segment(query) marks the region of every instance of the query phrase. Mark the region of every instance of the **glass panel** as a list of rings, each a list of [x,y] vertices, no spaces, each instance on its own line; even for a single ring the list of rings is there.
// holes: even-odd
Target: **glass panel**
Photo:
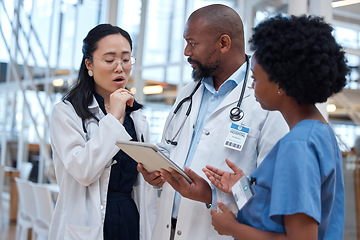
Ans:
[[[338,42],[344,47],[354,48],[358,48],[359,46],[359,40],[358,35],[359,37],[358,31],[347,28],[336,26],[334,28],[334,35]]]
[[[105,22],[103,11],[107,1],[97,1],[85,0],[80,3],[73,5],[71,1],[64,2],[61,6],[60,19],[61,18],[59,34],[61,29],[60,45],[60,49],[56,55],[59,54],[58,65],[59,68],[72,69],[78,69],[82,59],[82,42],[89,30],[97,25],[97,24]]]
[[[346,53],[347,64],[350,68],[350,72],[348,80],[349,80],[347,86],[345,86],[351,89],[359,89],[359,79],[360,75],[359,73],[360,57],[355,55],[347,54]]]
[[[10,47],[12,32],[11,22],[13,17],[13,13],[14,3],[13,1],[2,1],[3,4],[0,5],[0,17],[1,25],[0,23],[2,33],[5,38],[5,43],[2,35],[1,37],[0,35],[0,53],[1,51],[0,57],[0,61],[5,62],[9,61],[9,56],[7,47],[11,48]],[[9,20],[7,16],[9,16]]]
[[[176,65],[177,66],[171,66],[167,68],[166,69],[166,75],[164,77],[167,83],[176,84],[178,83],[178,80],[180,76],[180,66]]]
[[[184,66],[183,71],[184,84],[186,84],[192,81],[193,81],[192,75],[192,71],[193,71],[192,67],[186,62]]]
[[[184,15],[185,1],[174,1],[174,9],[175,9],[172,14],[172,25],[170,29],[171,33],[170,31],[169,46],[168,46],[170,57],[170,62],[179,62],[184,58],[183,51],[184,53],[185,42],[183,38],[183,31],[185,20]]]
[[[159,68],[153,68],[143,69],[143,79],[145,80],[158,81],[162,81],[164,74],[164,68],[163,68],[157,67]]]
[[[140,29],[141,13],[141,0],[135,0],[129,1],[123,0],[119,0],[118,7],[118,26],[122,28],[127,31],[130,35],[132,39],[133,43],[133,53],[136,53],[138,38],[139,33]]]
[[[143,64],[144,66],[149,65],[164,64],[167,59],[167,55],[168,43],[167,38],[169,37],[169,33],[170,25],[171,21],[170,16],[172,12],[172,0],[162,0],[160,4],[160,0],[149,0],[148,5],[148,17],[146,26],[146,30],[144,52],[144,59]],[[148,76],[144,75],[144,79]],[[163,81],[163,79],[160,80]]]
[[[165,122],[171,108],[171,105],[167,105],[156,103],[148,103],[144,109],[144,114],[145,114],[150,125],[151,144],[152,143],[157,143],[161,141],[161,138]]]
[[[76,26],[75,22],[76,18],[76,6],[70,4],[62,3],[61,8],[60,17],[62,21],[60,25],[59,33],[61,38],[59,43],[60,51],[57,53],[59,54],[57,67],[60,68],[71,69],[72,57],[74,55],[70,54],[74,51],[73,44],[74,40],[73,38],[76,31]],[[90,10],[88,14],[93,14]],[[94,19],[92,18],[87,18],[87,20]],[[95,16],[97,15],[92,15]]]
[[[31,49],[34,53],[36,60],[37,66],[42,67],[48,67],[49,45],[56,46],[49,42],[50,30],[50,26],[52,19],[56,18],[56,14],[54,17],[52,11],[53,5],[53,1],[35,1],[35,5],[33,7],[31,3],[27,3],[32,1],[26,1],[24,15],[28,22],[31,16],[31,24],[29,21],[30,29],[26,32],[30,37],[30,45]],[[26,21],[24,18],[24,22]]]
[[[358,136],[360,136],[360,127],[355,125],[350,121],[343,121],[343,122],[329,119],[331,123],[334,130],[334,131],[338,136],[345,144],[345,146],[340,144],[341,145],[339,145],[342,151],[349,151],[351,147],[353,147]],[[347,147],[348,149],[345,148]]]

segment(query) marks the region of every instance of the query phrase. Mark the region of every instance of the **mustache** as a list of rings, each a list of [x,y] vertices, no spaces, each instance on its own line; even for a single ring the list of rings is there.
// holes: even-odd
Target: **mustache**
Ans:
[[[192,59],[193,58],[188,57],[187,61],[191,64],[195,64],[199,66],[200,65],[201,67],[201,63],[197,61]]]

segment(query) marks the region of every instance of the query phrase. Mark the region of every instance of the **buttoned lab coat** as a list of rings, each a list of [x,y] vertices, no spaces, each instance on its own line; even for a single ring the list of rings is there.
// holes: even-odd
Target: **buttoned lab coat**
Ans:
[[[241,107],[245,114],[242,120],[234,122],[229,118],[230,110],[237,105],[242,87],[242,82],[230,93],[210,116],[205,124],[200,141],[190,167],[194,171],[210,183],[202,170],[207,164],[227,171],[232,171],[226,164],[225,159],[227,158],[232,161],[248,175],[254,171],[278,140],[288,132],[288,127],[280,113],[276,111],[272,112],[263,110],[260,105],[255,99],[250,80],[245,91]],[[208,239],[234,239],[228,236],[221,236],[216,232],[211,224],[211,209],[207,208],[205,204],[182,197],[180,202],[175,235],[176,240],[182,239],[186,240],[193,239],[199,240]],[[166,143],[164,138],[171,139],[182,123],[189,105],[189,101],[184,104],[170,123],[168,131],[164,131],[162,141],[158,145],[162,152],[182,168],[184,165],[189,148],[204,89],[202,84],[193,97],[192,110],[179,135],[176,146]],[[172,210],[175,191],[169,184],[165,182],[160,199],[159,212],[153,234],[152,240],[168,240],[170,235]],[[232,123],[242,125],[250,129],[241,152],[223,146],[228,135]],[[237,208],[233,196],[216,189],[217,199],[223,201],[236,214]],[[193,82],[183,88],[178,97],[174,106],[185,97],[189,96],[197,83]],[[165,124],[165,130],[173,113],[171,111]]]
[[[75,239],[98,240],[103,239],[103,226],[106,208],[107,193],[111,167],[112,159],[119,149],[114,143],[118,140],[130,140],[131,138],[121,123],[111,114],[104,115],[95,98],[89,108],[100,121],[93,119],[85,121],[86,133],[84,132],[82,120],[76,113],[70,102],[56,104],[53,110],[51,120],[51,143],[57,179],[60,189],[50,229],[49,239],[56,240],[68,240]],[[157,203],[157,192],[153,187],[144,181],[140,173],[134,188],[134,198],[140,214],[140,239],[150,239],[152,229],[156,217]],[[138,139],[149,140],[149,128],[146,118],[142,114],[140,109],[131,113]]]

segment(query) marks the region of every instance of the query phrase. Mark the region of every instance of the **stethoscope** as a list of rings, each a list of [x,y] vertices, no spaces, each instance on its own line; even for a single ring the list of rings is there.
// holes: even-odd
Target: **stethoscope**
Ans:
[[[201,85],[201,81],[199,81],[196,86],[191,93],[191,94],[180,101],[173,112],[172,116],[170,119],[164,132],[166,134],[169,126],[174,117],[181,107],[185,102],[190,101],[190,103],[187,110],[185,115],[186,115],[182,123],[173,138],[169,139],[165,139],[166,143],[169,144],[173,145],[177,145],[177,141],[175,141],[176,138],[182,129],[185,123],[185,122],[191,111],[192,105],[192,98],[200,86]],[[241,120],[244,116],[244,112],[242,111],[240,107],[243,99],[246,86],[247,82],[249,66],[249,59],[248,55],[245,55],[246,59],[246,69],[241,93],[240,97],[236,106],[230,110],[230,119],[233,121],[237,121]]]
[[[233,121],[237,121],[241,120],[244,116],[244,112],[242,111],[240,107],[243,99],[246,86],[248,75],[249,63],[249,59],[248,55],[245,54],[246,60],[246,64],[247,64],[244,78],[243,83],[241,94],[237,104],[237,106],[236,106],[230,110],[230,119]]]

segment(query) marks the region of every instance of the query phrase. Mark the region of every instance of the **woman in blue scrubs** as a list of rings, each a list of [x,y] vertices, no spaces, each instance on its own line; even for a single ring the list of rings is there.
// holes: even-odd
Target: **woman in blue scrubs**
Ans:
[[[236,216],[219,200],[218,205],[221,211],[212,210],[212,224],[220,235],[230,235],[238,239],[342,239],[344,224],[344,189],[342,167],[342,157],[334,132],[315,105],[326,101],[332,94],[341,91],[346,82],[345,77],[348,71],[342,49],[331,34],[332,27],[316,16],[284,17],[279,15],[261,23],[254,29],[254,33],[250,42],[255,53],[252,59],[253,86],[257,100],[265,110],[280,111],[291,130],[273,148],[261,164],[249,177],[254,196],[245,203]],[[226,160],[233,173],[227,172],[208,166],[204,171],[211,182],[223,191],[232,194],[232,186],[245,174],[231,162]]]

